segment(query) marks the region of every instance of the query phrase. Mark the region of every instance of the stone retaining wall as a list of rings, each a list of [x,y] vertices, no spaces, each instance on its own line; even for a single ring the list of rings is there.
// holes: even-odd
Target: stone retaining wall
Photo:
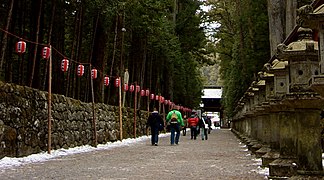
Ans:
[[[48,103],[47,101],[48,93],[27,87],[20,86],[12,84],[7,84],[0,81],[0,159],[4,157],[20,157],[25,156],[43,151],[47,151],[48,135]],[[66,148],[84,145],[92,145],[94,141],[93,134],[93,111],[91,103],[86,103],[60,95],[52,94],[52,139],[52,149]],[[114,106],[103,104],[95,104],[96,113],[97,143],[102,144],[109,142],[115,141],[119,139],[119,108]],[[123,139],[133,137],[133,132],[134,116],[133,109],[123,108]],[[143,111],[137,111],[137,137],[146,134],[145,125],[147,117],[147,112]]]

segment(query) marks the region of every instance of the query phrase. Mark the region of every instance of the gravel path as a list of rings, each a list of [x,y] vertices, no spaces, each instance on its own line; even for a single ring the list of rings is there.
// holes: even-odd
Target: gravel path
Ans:
[[[231,131],[227,129],[218,129],[212,131],[208,140],[202,141],[200,137],[196,140],[190,140],[190,132],[187,132],[187,136],[181,136],[179,145],[171,146],[169,140],[169,136],[165,137],[159,139],[159,146],[151,146],[149,140],[107,150],[101,150],[93,151],[88,153],[76,154],[65,156],[43,162],[28,164],[22,166],[5,169],[0,169],[0,179],[6,180],[15,179],[62,179],[67,180],[112,179],[129,179],[133,180],[141,179],[145,179],[149,180],[154,179],[217,179],[249,179],[257,180],[266,179],[266,174],[259,171],[260,160],[256,160],[250,153],[244,145],[240,143]]]

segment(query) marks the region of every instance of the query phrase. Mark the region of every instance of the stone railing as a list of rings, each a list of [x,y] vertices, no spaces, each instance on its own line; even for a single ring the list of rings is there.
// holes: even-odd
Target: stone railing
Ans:
[[[48,150],[48,103],[47,101],[48,93],[27,87],[20,86],[12,84],[7,84],[0,81],[0,159],[6,156],[11,157],[20,157]],[[69,148],[84,145],[94,145],[93,124],[92,118],[93,114],[92,103],[86,103],[60,95],[52,94],[52,108],[51,145],[52,149]],[[102,144],[119,140],[119,111],[118,107],[104,104],[95,104],[95,110],[97,137],[97,143]],[[123,139],[133,137],[134,131],[134,114],[133,109],[123,108]],[[136,124],[137,128],[136,135],[139,136],[146,134],[146,129],[145,125],[147,117],[147,112],[142,111],[138,111],[136,116],[138,120]]]
[[[298,36],[288,44],[278,44],[276,57],[273,61],[264,65],[264,69],[258,74],[258,78],[253,82],[237,105],[236,110],[236,114],[232,121],[232,131],[240,137],[247,145],[250,150],[258,157],[262,158],[262,165],[269,167],[269,178],[279,178],[303,175],[315,176],[317,175],[324,176],[322,159],[323,145],[321,141],[323,129],[321,126],[323,123],[324,96],[324,57],[323,53],[324,32],[323,27],[324,13],[324,4],[313,11],[311,7],[302,8],[310,11],[303,14],[299,14],[299,20],[304,23],[299,25],[296,32]],[[320,45],[315,32],[320,30]]]

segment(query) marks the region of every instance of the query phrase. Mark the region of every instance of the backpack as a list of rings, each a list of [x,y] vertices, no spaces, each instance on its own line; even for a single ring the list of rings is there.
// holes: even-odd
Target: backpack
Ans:
[[[178,123],[177,118],[178,120],[178,117],[175,111],[174,110],[171,116],[171,123]]]

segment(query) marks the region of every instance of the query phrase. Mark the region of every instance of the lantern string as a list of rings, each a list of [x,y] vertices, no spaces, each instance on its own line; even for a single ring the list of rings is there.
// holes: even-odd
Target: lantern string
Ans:
[[[75,60],[68,58],[65,56],[59,51],[54,47],[52,45],[52,49],[56,51],[58,54],[67,59],[71,61],[72,62],[76,63],[77,64],[87,65],[92,66],[91,63],[84,63],[78,62]]]
[[[17,38],[17,39],[33,44],[41,45],[42,46],[49,47],[49,44],[39,43],[23,38],[17,35],[5,30],[1,28],[0,29],[0,30],[7,34]],[[70,58],[66,58],[68,57],[66,56],[58,50],[53,46],[51,46],[52,49],[62,57],[67,59],[74,63],[84,65],[89,65],[90,67],[92,66],[91,63],[85,63],[79,62]],[[111,78],[117,78],[120,76],[109,76],[105,73],[101,72],[101,71],[97,69],[98,72],[103,75],[104,73],[105,75],[106,76],[107,76]]]
[[[2,30],[3,32],[15,37],[18,39],[25,41],[29,43],[35,44],[48,47],[50,45],[42,43],[37,43],[24,38],[18,36],[5,30],[1,28],[0,27],[1,32]]]
[[[0,27],[0,31],[1,31],[7,34],[17,38],[17,39],[28,42],[29,43],[43,46],[48,47],[51,45],[49,44],[40,43],[32,41],[31,41],[27,39],[20,37],[19,36],[12,33],[1,28]],[[84,65],[89,65],[90,68],[93,67],[91,63],[84,63],[78,62],[75,60],[68,58],[62,53],[53,46],[51,46],[54,51],[64,58],[68,59],[69,60],[74,63]],[[104,73],[105,75],[106,76],[112,78],[121,78],[118,76],[109,76],[106,74],[97,69],[97,73],[98,72],[103,75]],[[130,83],[127,84],[133,85],[137,83],[135,82],[132,82]],[[136,91],[135,88],[134,91]],[[152,93],[154,92],[149,92]]]

